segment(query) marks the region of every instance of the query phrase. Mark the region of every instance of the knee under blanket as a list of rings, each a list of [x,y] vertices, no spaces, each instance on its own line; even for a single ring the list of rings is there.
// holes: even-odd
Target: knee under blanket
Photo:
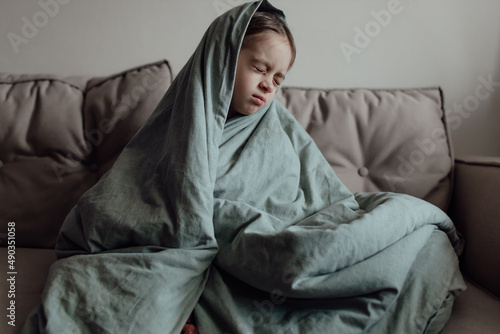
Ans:
[[[238,54],[247,24],[256,10],[280,12],[264,0],[234,8],[214,21],[191,58],[179,74],[151,117],[124,150],[111,170],[79,200],[63,224],[56,248],[59,259],[51,268],[41,303],[31,314],[22,333],[178,333],[193,310],[200,333],[421,333],[438,331],[447,319],[454,294],[464,288],[453,247],[457,248],[458,242],[452,222],[441,210],[421,200],[406,195],[387,193],[351,193],[339,180],[310,137],[278,101],[250,116],[241,116],[226,120],[233,87]]]

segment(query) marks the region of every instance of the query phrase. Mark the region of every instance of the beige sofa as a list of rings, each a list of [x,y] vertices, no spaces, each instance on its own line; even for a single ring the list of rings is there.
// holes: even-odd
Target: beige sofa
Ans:
[[[38,303],[50,265],[56,260],[53,248],[63,219],[80,196],[88,189],[110,168],[122,149],[150,114],[172,82],[173,74],[167,61],[160,61],[107,77],[61,77],[45,75],[18,75],[0,74],[0,242],[2,252],[0,266],[2,275],[1,286],[0,307],[6,314],[0,324],[0,333],[18,333],[30,310]],[[436,87],[413,89],[320,89],[283,87],[277,98],[282,101],[311,135],[338,175],[352,191],[390,191],[407,193],[425,199],[449,212],[466,241],[461,261],[468,288],[456,301],[452,316],[442,333],[500,333],[500,158],[454,158],[444,116],[442,91]],[[8,324],[15,318],[15,327]]]

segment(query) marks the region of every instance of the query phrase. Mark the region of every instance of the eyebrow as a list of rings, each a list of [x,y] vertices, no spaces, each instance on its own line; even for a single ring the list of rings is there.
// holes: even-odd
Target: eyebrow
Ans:
[[[271,67],[270,63],[263,59],[259,58],[253,58],[252,60],[255,62],[257,62],[262,64],[268,68],[272,68],[272,65]],[[285,75],[283,73],[279,72],[277,72],[276,75],[277,76],[283,80],[285,79]]]

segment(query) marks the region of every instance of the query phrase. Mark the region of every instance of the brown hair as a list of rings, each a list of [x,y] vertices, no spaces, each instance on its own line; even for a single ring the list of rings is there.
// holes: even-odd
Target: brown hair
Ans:
[[[275,32],[282,36],[287,38],[291,49],[292,57],[289,67],[290,69],[295,61],[296,53],[296,49],[293,37],[286,23],[282,20],[276,15],[272,13],[266,12],[258,11],[254,13],[254,14],[248,25],[243,41],[242,47],[247,47],[249,40],[247,37],[258,34],[265,31],[270,30]]]

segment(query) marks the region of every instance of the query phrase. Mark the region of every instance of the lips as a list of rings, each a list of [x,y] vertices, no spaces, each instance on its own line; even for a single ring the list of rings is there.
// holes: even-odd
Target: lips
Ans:
[[[256,101],[256,102],[260,104],[264,104],[266,101],[267,100],[263,97],[258,95],[252,95],[252,96]]]

